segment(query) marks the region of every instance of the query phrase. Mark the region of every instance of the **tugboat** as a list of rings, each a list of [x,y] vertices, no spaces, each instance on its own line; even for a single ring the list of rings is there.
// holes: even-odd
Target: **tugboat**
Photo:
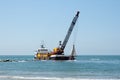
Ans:
[[[49,60],[49,56],[50,58],[49,53],[52,53],[46,48],[45,48],[43,44],[42,44],[40,48],[36,51],[38,53],[34,55],[36,56],[34,58],[38,60]]]
[[[50,51],[47,49],[42,45],[41,44],[41,48],[37,50],[37,53],[36,53],[34,58],[37,60],[74,60],[75,58],[75,45],[73,45],[73,49],[71,55],[67,56],[68,55],[64,55],[64,50],[68,41],[74,27],[77,20],[79,16],[79,12],[80,14],[79,10],[73,19],[67,33],[65,38],[62,44],[61,45],[61,41],[59,42],[59,46],[58,47],[53,49],[53,51]]]

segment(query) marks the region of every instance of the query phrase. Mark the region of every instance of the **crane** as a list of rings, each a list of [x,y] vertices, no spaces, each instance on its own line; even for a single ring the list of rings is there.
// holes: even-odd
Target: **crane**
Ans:
[[[77,11],[77,13],[73,19],[67,33],[65,38],[62,44],[61,45],[61,40],[58,48],[54,48],[53,51],[54,54],[56,54],[60,55],[64,53],[64,50],[68,41],[74,27],[77,20],[79,16],[79,13],[81,12]]]

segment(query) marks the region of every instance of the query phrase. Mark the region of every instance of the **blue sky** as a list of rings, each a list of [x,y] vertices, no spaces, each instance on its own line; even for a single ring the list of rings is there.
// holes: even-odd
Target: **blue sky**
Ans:
[[[46,47],[52,50],[53,48],[58,46],[58,43],[60,40],[63,41],[67,31],[71,23],[71,22],[77,11],[80,11],[80,15],[78,20],[75,26],[75,28],[65,49],[65,54],[69,54],[71,51],[72,45],[75,40],[76,50],[78,55],[90,55],[92,54],[97,55],[101,54],[120,55],[120,0],[0,0],[0,55],[34,55],[34,51],[38,48],[40,47],[41,41],[44,41]],[[76,39],[75,37],[76,34]]]

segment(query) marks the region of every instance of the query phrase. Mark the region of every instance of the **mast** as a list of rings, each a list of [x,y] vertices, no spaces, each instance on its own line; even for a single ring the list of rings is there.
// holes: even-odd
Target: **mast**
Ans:
[[[71,54],[71,56],[75,56],[76,52],[75,49],[75,45],[73,43],[73,48]]]
[[[73,19],[69,28],[66,36],[61,46],[61,49],[64,50],[64,48],[65,48],[70,36],[73,29],[77,20],[79,16],[79,13],[81,12],[77,11],[77,13]]]

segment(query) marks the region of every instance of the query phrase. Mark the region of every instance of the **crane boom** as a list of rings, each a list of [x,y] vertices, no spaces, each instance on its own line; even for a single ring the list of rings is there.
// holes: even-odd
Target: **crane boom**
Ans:
[[[61,46],[61,49],[64,50],[64,48],[65,48],[70,36],[73,29],[77,20],[79,16],[79,10],[76,15],[73,19],[69,28],[66,36]]]

